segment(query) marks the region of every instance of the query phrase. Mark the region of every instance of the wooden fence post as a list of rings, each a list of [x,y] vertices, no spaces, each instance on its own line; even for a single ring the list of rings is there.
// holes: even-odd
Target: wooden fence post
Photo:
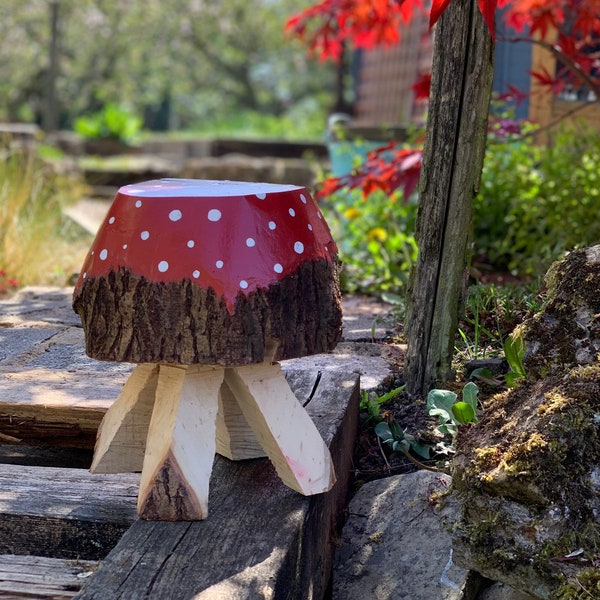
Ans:
[[[419,246],[419,256],[412,274],[407,317],[407,332],[408,344],[405,377],[408,393],[424,396],[435,383],[450,378],[454,342],[466,287],[468,246],[470,237],[472,200],[478,190],[485,150],[488,115],[493,73],[493,41],[475,0],[453,0],[436,27],[431,92],[420,186],[420,204],[417,222],[417,239]]]

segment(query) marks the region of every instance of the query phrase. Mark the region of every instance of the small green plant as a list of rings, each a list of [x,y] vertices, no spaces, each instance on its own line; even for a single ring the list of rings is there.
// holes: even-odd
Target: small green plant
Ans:
[[[398,451],[407,455],[411,449],[423,458],[428,459],[431,453],[431,445],[419,443],[413,435],[405,432],[395,420],[388,422],[382,421],[375,426],[375,433],[382,441],[390,446],[393,451]]]
[[[366,416],[365,422],[368,423],[372,421],[378,423],[383,420],[381,409],[382,405],[402,392],[407,386],[403,385],[392,390],[378,397],[374,392],[369,393],[365,390],[361,390],[361,398],[359,406],[359,410],[364,413]]]
[[[100,111],[94,114],[77,118],[74,124],[75,131],[84,137],[90,139],[111,139],[120,141],[124,143],[130,143],[139,135],[142,125],[142,120],[125,107],[114,103],[107,103]]]
[[[508,387],[514,387],[522,380],[526,378],[526,374],[523,362],[523,358],[525,351],[525,344],[522,336],[517,332],[515,332],[507,338],[504,344],[504,349],[505,357],[511,370],[505,375],[505,380]]]
[[[459,425],[478,422],[477,412],[478,396],[479,389],[474,382],[469,382],[463,387],[462,400],[457,401],[458,395],[450,390],[434,389],[429,392],[427,399],[427,409],[430,416],[438,417],[440,423],[436,429],[441,433],[445,435],[450,435],[454,439],[457,434]]]

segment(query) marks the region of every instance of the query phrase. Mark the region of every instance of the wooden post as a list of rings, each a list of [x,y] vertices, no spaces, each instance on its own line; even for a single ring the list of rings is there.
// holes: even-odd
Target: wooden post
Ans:
[[[405,376],[408,391],[415,395],[424,395],[437,382],[450,378],[454,342],[467,280],[467,249],[470,236],[472,199],[478,190],[486,144],[488,115],[493,73],[493,41],[475,0],[453,0],[441,19],[436,29],[429,114],[420,185],[420,204],[417,222],[417,236],[419,255],[411,279],[407,320],[408,349]]]

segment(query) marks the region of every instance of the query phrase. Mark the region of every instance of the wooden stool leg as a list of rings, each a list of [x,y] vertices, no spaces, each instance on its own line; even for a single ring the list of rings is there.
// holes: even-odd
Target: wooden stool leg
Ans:
[[[121,393],[105,415],[99,428],[92,465],[90,469],[91,473],[112,473],[141,471],[145,452],[147,434],[153,408],[158,377],[158,365],[150,364],[142,364],[137,366],[125,384]]]
[[[305,495],[312,495],[328,491],[334,485],[336,478],[329,450],[310,417],[292,392],[282,372],[279,364],[263,364],[225,369],[225,380],[234,393],[243,413],[265,451],[274,465],[282,481],[289,487]]]
[[[267,457],[267,456],[243,414],[233,393],[226,382],[224,381],[219,394],[219,410],[217,418],[217,426],[216,449],[219,454],[231,460],[240,460]]]
[[[214,460],[219,390],[222,384],[224,372],[222,368],[198,366],[187,367],[160,365],[155,404],[149,428],[138,499],[138,513],[141,518],[152,520],[199,520],[207,517],[209,482]]]

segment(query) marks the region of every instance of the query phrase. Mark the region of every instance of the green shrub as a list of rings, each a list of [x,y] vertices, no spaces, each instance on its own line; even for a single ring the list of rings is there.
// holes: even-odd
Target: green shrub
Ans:
[[[353,292],[378,293],[389,291],[395,293],[401,292],[407,283],[411,267],[416,259],[417,247],[414,237],[415,222],[417,205],[414,199],[405,202],[400,192],[391,197],[379,191],[370,194],[366,199],[362,197],[361,191],[343,189],[329,196],[323,203],[323,209],[339,249],[343,267],[341,278],[343,289]]]
[[[91,115],[79,117],[74,124],[75,131],[84,137],[90,139],[111,139],[120,141],[124,143],[131,143],[139,135],[142,125],[142,120],[137,116],[123,106],[112,103],[107,103],[102,110]]]
[[[594,244],[600,242],[600,180],[600,135],[589,130],[585,132],[571,129],[562,131],[547,148],[534,146],[526,140],[488,144],[482,178],[481,190],[474,202],[474,243],[476,255],[490,263],[496,270],[508,270],[520,276],[538,276],[543,274],[552,262],[574,248]]]

